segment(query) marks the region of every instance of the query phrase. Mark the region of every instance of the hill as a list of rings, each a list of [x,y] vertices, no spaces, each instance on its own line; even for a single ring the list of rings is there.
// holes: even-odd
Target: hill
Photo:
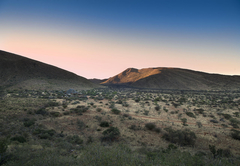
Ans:
[[[108,79],[108,80],[100,84],[107,85],[123,85],[132,87],[145,88],[167,89],[190,90],[240,90],[240,76],[231,76],[216,74],[212,74],[196,71],[186,69],[176,68],[167,68],[159,67],[157,68],[147,68],[141,69],[129,68],[117,75]]]
[[[54,66],[50,65],[34,60],[18,55],[3,51],[0,51],[0,88],[13,88],[36,89],[65,89],[72,88],[79,89],[94,88],[100,86],[91,82],[85,78],[72,73]]]
[[[103,82],[107,81],[109,79],[99,79],[93,78],[95,79],[90,79],[88,80],[96,84],[101,84]]]

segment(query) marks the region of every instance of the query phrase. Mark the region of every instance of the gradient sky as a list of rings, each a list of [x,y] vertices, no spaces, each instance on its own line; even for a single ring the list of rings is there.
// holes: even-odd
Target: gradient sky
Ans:
[[[0,50],[7,51],[57,66],[87,78],[107,78],[115,75],[130,67],[139,68],[137,69],[152,67],[175,67],[184,68],[212,73],[217,73],[231,75],[240,75],[240,0],[0,0]]]

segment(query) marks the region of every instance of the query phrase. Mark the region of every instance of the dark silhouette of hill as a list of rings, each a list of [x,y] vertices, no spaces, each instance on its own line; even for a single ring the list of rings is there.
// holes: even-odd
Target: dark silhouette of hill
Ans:
[[[147,68],[141,69],[129,68],[117,75],[108,79],[108,80],[100,84],[107,85],[121,85],[133,87],[143,88],[166,89],[192,90],[240,90],[240,76],[231,76],[216,74],[212,74],[196,71],[186,69],[174,68],[165,68],[160,67],[156,68]]]
[[[36,89],[65,89],[72,88],[81,89],[90,88],[94,88],[100,86],[91,82],[85,78],[72,73],[54,66],[50,65],[34,60],[18,55],[3,51],[0,51],[0,88],[13,88]]]

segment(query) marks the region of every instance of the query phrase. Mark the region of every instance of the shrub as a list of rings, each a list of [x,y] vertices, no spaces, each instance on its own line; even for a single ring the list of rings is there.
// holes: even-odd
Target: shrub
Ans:
[[[162,132],[161,131],[161,128],[155,128],[154,131],[158,133]]]
[[[97,108],[96,110],[97,112],[101,112],[102,109],[101,108]]]
[[[233,139],[240,140],[240,131],[232,129],[231,132],[232,130],[231,136]]]
[[[181,121],[182,121],[184,126],[189,126],[186,124],[187,120],[186,118],[182,118]]]
[[[240,112],[239,114],[239,112],[234,112],[233,114],[237,117],[239,117]]]
[[[80,130],[85,128],[86,126],[84,122],[78,119],[77,120],[78,129],[80,129]]]
[[[12,141],[17,141],[21,143],[27,142],[26,141],[26,139],[22,136],[15,136],[10,139]]]
[[[213,119],[209,121],[213,123],[218,123],[218,121],[214,119]]]
[[[41,108],[34,113],[39,114],[40,114],[44,116],[49,114],[48,113],[45,109],[46,108]]]
[[[147,116],[149,113],[150,112],[146,110],[145,109],[143,114]]]
[[[114,107],[111,111],[115,114],[120,114],[121,112],[121,111],[115,108]]]
[[[158,104],[155,108],[156,111],[159,111],[160,110],[160,106]]]
[[[120,104],[124,103],[121,101],[123,100],[119,100],[115,103]]]
[[[199,112],[197,113],[203,114],[205,110],[204,110],[200,108],[201,109],[197,109],[195,110]]]
[[[104,133],[101,133],[105,136],[102,138],[102,141],[107,140],[111,140],[112,141],[118,137],[120,136],[120,132],[118,128],[116,127],[110,127],[110,128],[102,132]]]
[[[202,127],[202,123],[200,122],[196,122],[197,125],[200,129]]]
[[[7,147],[7,140],[5,139],[0,139],[0,157],[1,155],[1,154],[5,153],[7,149],[8,145]]]
[[[25,127],[29,127],[35,124],[35,119],[26,119],[24,123],[23,123]]]
[[[134,130],[139,130],[139,128],[134,124],[130,126],[129,129]]]
[[[73,144],[82,144],[83,142],[83,141],[78,135],[74,135],[72,136],[67,136],[66,139],[67,141]]]
[[[139,102],[140,100],[140,98],[136,98],[135,101],[135,102]]]
[[[103,127],[109,127],[109,123],[105,121],[104,121],[100,123],[100,126]]]
[[[148,130],[152,130],[155,129],[156,125],[153,123],[146,123],[145,126]]]
[[[45,107],[50,107],[59,106],[59,103],[58,102],[50,101],[46,104],[45,103]]]
[[[60,112],[56,112],[54,111],[49,113],[54,117],[59,117],[61,115]]]
[[[232,118],[232,116],[228,114],[222,114],[226,120],[227,118],[228,120]]]
[[[36,135],[41,139],[51,139],[52,137],[56,132],[56,131],[52,129],[51,130],[47,130],[39,129],[40,128],[36,129],[33,133],[35,135]]]
[[[77,106],[76,108],[73,108],[69,109],[80,115],[85,112],[89,109],[89,107],[83,106]]]
[[[196,136],[194,132],[193,132],[188,129],[182,130],[184,131],[178,130],[174,130],[171,128],[166,128],[165,130],[169,133],[164,134],[163,137],[166,140],[171,142],[172,143],[176,143],[182,146],[192,146],[194,145],[196,140]]]
[[[196,116],[191,112],[186,112],[186,113],[189,117],[196,118]]]
[[[69,111],[66,111],[62,114],[67,115],[71,114],[70,113]]]

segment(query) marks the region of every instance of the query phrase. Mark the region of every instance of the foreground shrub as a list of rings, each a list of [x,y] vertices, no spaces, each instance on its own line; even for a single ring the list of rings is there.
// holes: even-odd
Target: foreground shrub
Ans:
[[[34,119],[25,119],[24,121],[26,122],[23,123],[25,127],[29,127],[33,125],[34,125],[36,120]]]
[[[146,123],[145,126],[148,130],[152,130],[155,129],[156,125],[153,123]]]
[[[232,116],[228,114],[223,114],[221,115],[225,117],[224,118],[229,120],[230,118],[231,120]]]
[[[171,128],[166,128],[165,130],[169,133],[164,134],[163,137],[166,140],[171,142],[172,143],[176,143],[182,146],[191,146],[195,145],[196,137],[195,133],[191,131],[188,129],[182,130],[184,131],[178,130],[174,130]]]
[[[189,117],[196,118],[196,116],[191,112],[186,112],[186,113]]]
[[[103,127],[109,127],[109,123],[105,121],[104,121],[100,123],[100,126]]]
[[[231,132],[232,130],[231,136],[233,139],[240,140],[240,131],[232,129]]]
[[[36,135],[41,139],[52,139],[52,136],[57,132],[55,130],[51,129],[52,130],[48,130],[40,129],[39,128],[37,129],[32,133],[35,135]]]
[[[106,141],[104,140],[109,141],[113,141],[119,137],[120,136],[120,132],[118,128],[116,127],[110,127],[110,128],[102,132],[104,133],[101,133],[105,136],[102,138],[102,141]]]
[[[115,114],[120,114],[121,112],[121,111],[115,108],[114,107],[111,111]]]
[[[82,144],[83,142],[83,141],[78,135],[74,135],[72,136],[67,136],[66,139],[67,141],[73,144]]]
[[[12,141],[17,141],[21,143],[27,142],[26,141],[26,139],[22,136],[15,136],[10,139]]]

